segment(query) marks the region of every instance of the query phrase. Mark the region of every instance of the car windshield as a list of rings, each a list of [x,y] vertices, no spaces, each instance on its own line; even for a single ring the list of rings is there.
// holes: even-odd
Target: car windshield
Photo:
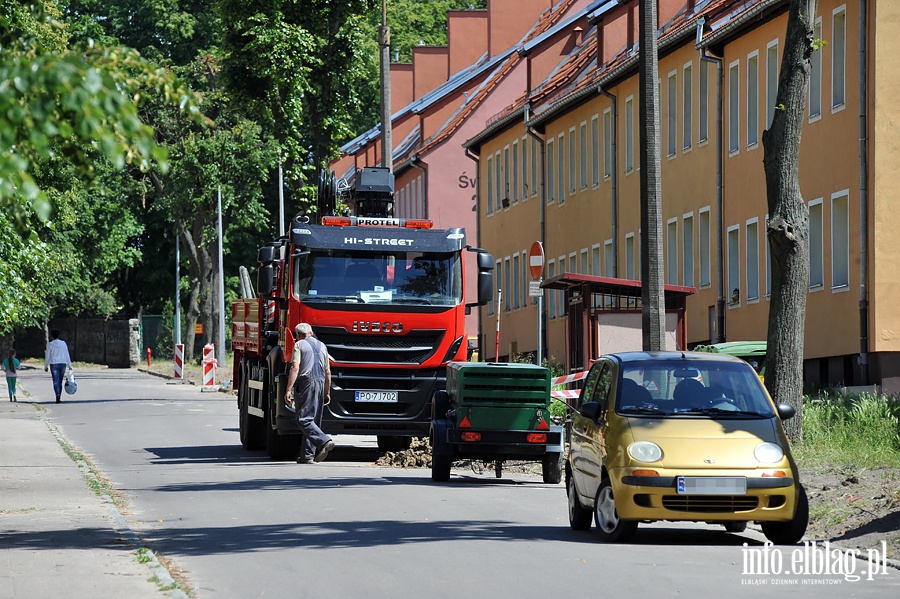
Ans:
[[[771,417],[775,415],[774,407],[766,394],[759,377],[749,365],[743,362],[679,359],[669,360],[646,360],[623,363],[616,409],[618,413],[629,415],[648,415],[672,417],[752,418]]]
[[[462,302],[462,277],[459,256],[453,253],[430,253],[397,251],[385,252],[364,252],[344,250],[314,251],[295,260],[296,272],[294,294],[302,301],[329,303],[352,303],[436,306],[452,306]]]

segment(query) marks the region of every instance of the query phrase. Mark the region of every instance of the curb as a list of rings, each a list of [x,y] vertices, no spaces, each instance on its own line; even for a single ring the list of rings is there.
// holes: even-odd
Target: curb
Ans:
[[[185,593],[166,567],[159,561],[154,551],[145,546],[137,534],[131,527],[116,506],[112,497],[104,491],[97,494],[106,507],[109,515],[114,524],[113,528],[124,538],[137,554],[141,549],[146,550],[138,561],[145,564],[158,582],[161,592],[172,599],[189,599],[189,595]],[[64,451],[72,445],[65,438],[58,427],[49,420],[48,416],[45,412],[39,411],[40,417]],[[84,459],[74,460],[86,481],[100,482]]]

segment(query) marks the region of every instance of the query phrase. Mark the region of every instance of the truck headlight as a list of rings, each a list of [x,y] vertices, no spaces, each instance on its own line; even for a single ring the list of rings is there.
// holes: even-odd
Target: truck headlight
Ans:
[[[662,457],[662,450],[657,444],[647,441],[638,441],[631,444],[628,448],[628,454],[635,460],[642,462],[654,462],[659,461]]]

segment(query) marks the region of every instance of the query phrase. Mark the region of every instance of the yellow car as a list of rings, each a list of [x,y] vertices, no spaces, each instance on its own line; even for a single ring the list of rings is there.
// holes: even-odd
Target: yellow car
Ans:
[[[577,530],[589,529],[593,519],[601,539],[612,542],[629,540],[641,521],[697,521],[723,525],[728,532],[742,532],[748,522],[759,522],[766,537],[775,544],[795,544],[803,538],[808,522],[808,503],[781,421],[794,416],[794,408],[785,404],[775,405],[752,367],[738,358],[717,354],[693,352],[628,352],[601,356],[591,367],[578,401],[578,411],[571,423],[570,449],[565,468],[570,526]]]

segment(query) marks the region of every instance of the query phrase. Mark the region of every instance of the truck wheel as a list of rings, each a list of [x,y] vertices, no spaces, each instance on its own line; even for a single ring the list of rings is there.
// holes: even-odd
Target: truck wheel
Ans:
[[[446,418],[447,413],[450,409],[450,396],[446,390],[439,390],[434,393],[432,401],[432,418],[433,420]]]
[[[264,426],[265,422],[261,419],[253,416],[249,413],[248,408],[250,396],[249,379],[249,368],[245,366],[242,370],[242,381],[239,390],[239,422],[240,440],[243,447],[247,450],[256,450],[264,448]]]
[[[448,455],[442,455],[436,454],[432,456],[432,480],[436,482],[444,482],[449,481],[452,463],[452,457]]]
[[[631,538],[636,531],[638,524],[637,520],[624,520],[619,518],[616,507],[611,484],[608,478],[604,478],[601,482],[595,499],[594,512],[596,528],[601,540],[607,542],[624,542]]]
[[[411,446],[412,437],[408,437],[381,435],[377,435],[377,444],[379,451],[385,452],[390,451],[398,452],[407,449]]]
[[[570,476],[567,480],[567,485],[568,513],[570,526],[573,530],[584,531],[590,529],[593,516],[591,511],[583,507],[578,496],[574,481],[574,477]]]
[[[266,446],[267,454],[271,460],[280,461],[286,461],[295,459],[299,448],[299,441],[302,437],[299,435],[280,435],[275,427],[275,407],[274,402],[269,402],[267,411],[266,442]]]
[[[549,484],[559,484],[562,480],[562,471],[563,457],[561,452],[546,452],[543,457],[542,466],[542,470],[543,482]]]

